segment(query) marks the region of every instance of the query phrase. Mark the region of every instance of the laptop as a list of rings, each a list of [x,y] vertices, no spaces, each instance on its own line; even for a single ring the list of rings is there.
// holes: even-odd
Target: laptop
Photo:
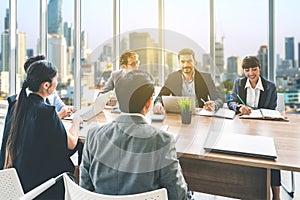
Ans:
[[[257,158],[261,158],[275,160],[277,156],[276,150],[273,138],[269,137],[239,134],[222,134],[218,140],[214,143],[207,144],[209,143],[204,144],[204,148],[206,151],[213,152],[229,154],[234,155],[239,155]]]
[[[171,113],[178,113],[182,112],[180,110],[179,104],[178,106],[178,101],[181,99],[188,98],[184,96],[162,96],[162,102],[163,100],[164,110],[165,108],[166,112]]]
[[[73,114],[69,117],[64,119],[72,119],[74,116],[75,113],[76,116],[76,114],[80,116],[83,120],[83,121],[87,121],[94,117],[100,113],[102,112],[105,107],[106,104],[109,99],[110,93],[108,92],[104,94],[100,94],[96,99],[93,105],[89,106],[90,107],[83,108],[77,111]]]

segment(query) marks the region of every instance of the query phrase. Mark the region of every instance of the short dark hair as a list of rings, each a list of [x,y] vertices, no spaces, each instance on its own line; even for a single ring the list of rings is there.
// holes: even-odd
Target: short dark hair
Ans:
[[[256,56],[247,56],[243,59],[242,63],[242,67],[243,69],[248,68],[260,67],[259,61]]]
[[[194,60],[196,61],[195,56],[195,54],[193,50],[189,48],[183,48],[185,49],[180,50],[178,54],[178,60],[179,60],[181,55],[192,55]]]
[[[148,100],[151,98],[154,92],[154,80],[151,74],[145,71],[139,70],[134,70],[129,72],[126,75],[118,81],[115,88],[116,92],[116,94],[119,104],[120,109],[122,112],[131,113],[140,113]]]
[[[119,61],[120,65],[124,65],[123,64],[127,65],[128,61],[128,58],[134,56],[138,56],[138,55],[135,51],[129,50],[125,50],[127,51],[124,51],[120,57]]]
[[[44,60],[46,59],[44,55],[38,55],[30,57],[29,57],[24,64],[24,70],[26,73],[31,64],[35,62],[40,60]]]

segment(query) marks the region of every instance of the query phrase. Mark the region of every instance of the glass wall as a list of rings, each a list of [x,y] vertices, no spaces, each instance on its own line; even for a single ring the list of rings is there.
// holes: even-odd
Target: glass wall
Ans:
[[[0,96],[1,100],[5,99],[8,95],[9,91],[9,71],[8,73],[9,67],[9,56],[10,52],[9,41],[9,0],[2,0],[0,6],[0,31],[1,35],[0,46],[1,47],[0,52]]]
[[[95,98],[98,92],[107,80],[112,70],[119,68],[116,56],[113,55],[113,44],[114,38],[120,36],[120,45],[119,53],[126,49],[136,50],[140,55],[140,68],[148,71],[153,74],[157,82],[162,84],[167,75],[178,68],[176,55],[180,49],[187,47],[194,49],[196,53],[197,70],[211,72],[210,39],[214,38],[216,75],[216,82],[225,83],[225,93],[229,93],[234,79],[242,75],[240,64],[241,60],[247,55],[254,55],[259,57],[262,67],[262,75],[268,78],[269,16],[269,1],[253,0],[228,0],[224,2],[220,0],[191,0],[187,1],[179,0],[164,0],[158,1],[146,0],[142,3],[138,0],[102,1],[81,0],[81,40],[80,44],[81,56],[81,87],[80,91],[74,91],[74,24],[74,0],[47,0],[48,16],[48,33],[47,58],[59,68],[59,84],[57,91],[66,104],[73,104],[74,92],[80,92],[82,107],[88,106]],[[300,85],[299,72],[299,41],[300,30],[297,25],[299,4],[297,0],[292,0],[287,3],[282,0],[274,0],[275,8],[275,41],[276,61],[276,82],[279,92],[284,93],[286,104],[290,111],[296,111],[300,106],[299,89]],[[40,26],[40,1],[36,0],[17,1],[16,60],[16,88],[17,93],[25,76],[22,67],[27,57],[38,53]],[[7,97],[9,90],[9,69],[15,69],[10,65],[9,14],[9,0],[3,0],[0,5],[1,58],[0,65],[1,73],[0,85],[1,99]],[[214,1],[215,33],[210,33],[210,5]],[[120,2],[120,13],[114,13],[114,2]],[[114,30],[121,31],[119,36],[113,35]],[[115,16],[120,16],[120,21],[114,21]],[[164,27],[163,31],[159,32],[159,27]],[[163,57],[161,47],[165,53]],[[30,3],[30,8],[26,5]],[[212,38],[210,34],[215,34]],[[160,66],[163,62],[165,66]]]
[[[243,75],[241,64],[242,59],[247,56],[257,56],[260,61],[261,67],[261,75],[268,79],[268,1],[254,0],[246,0],[242,1],[236,0],[229,0],[225,1],[219,0],[215,0],[215,33],[216,37],[215,50],[216,60],[215,60],[217,68],[221,74],[221,82],[224,82],[225,92],[228,98],[230,93],[235,79]]]
[[[82,3],[82,21],[81,44],[81,85],[82,89],[81,100],[81,105],[86,106],[92,103],[98,94],[100,90],[108,79],[113,68],[114,60],[112,50],[113,21],[113,1],[101,1],[84,0]]]
[[[16,82],[17,92],[20,91],[23,82],[26,76],[23,66],[27,58],[32,56],[36,54],[37,52],[39,28],[39,18],[35,17],[39,15],[39,0],[29,0],[27,1],[19,1],[17,5],[17,30],[16,34],[17,40],[16,44],[17,48],[16,57],[17,77]],[[32,5],[29,13],[28,11],[28,4]]]
[[[165,36],[165,44],[167,52],[166,58],[165,73],[166,75],[175,70],[178,69],[177,54],[181,49],[186,48],[191,48],[195,51],[197,63],[198,70],[203,71],[210,71],[209,63],[207,59],[207,55],[209,58],[209,37],[210,31],[209,4],[209,0],[191,0],[187,1],[179,0],[165,0],[165,29],[167,30]]]
[[[145,70],[149,72],[153,75],[157,83],[160,69],[160,56],[161,51],[159,47],[158,40],[158,25],[159,21],[158,10],[158,1],[148,0],[141,1],[137,0],[121,0],[120,3],[120,55],[124,50],[128,49],[136,51],[139,55],[140,64],[139,67],[140,69]]]
[[[291,112],[300,111],[300,66],[299,62],[300,58],[300,35],[299,20],[300,16],[299,9],[300,3],[296,0],[291,0],[287,2],[283,0],[277,0],[275,6],[275,11],[276,15],[275,19],[276,23],[275,25],[276,45],[276,61],[277,65],[276,76],[276,82],[277,88],[280,93],[284,93],[284,97],[286,106],[286,111]]]
[[[74,41],[74,0],[49,0],[48,3],[48,47],[47,53],[48,51],[47,59],[53,63],[58,69],[58,80],[57,93],[65,103],[69,105],[73,103],[73,92],[74,88],[73,67]]]

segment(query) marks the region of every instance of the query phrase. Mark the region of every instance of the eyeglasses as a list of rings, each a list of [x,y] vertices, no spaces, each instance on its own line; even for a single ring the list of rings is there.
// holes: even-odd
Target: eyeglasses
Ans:
[[[138,59],[136,62],[128,63],[126,64],[129,66],[135,67],[136,66],[140,64],[140,61]]]

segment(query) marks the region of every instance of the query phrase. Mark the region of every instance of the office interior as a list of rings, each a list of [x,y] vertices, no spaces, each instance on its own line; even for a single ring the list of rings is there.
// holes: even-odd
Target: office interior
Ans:
[[[122,52],[127,49],[135,50],[140,56],[140,69],[150,72],[154,77],[157,90],[162,86],[168,74],[178,69],[177,52],[181,49],[187,47],[195,50],[198,70],[210,73],[224,99],[228,98],[235,79],[242,76],[241,62],[244,57],[250,55],[257,56],[260,62],[262,75],[272,81],[276,83],[278,93],[284,94],[285,113],[300,114],[300,30],[297,26],[299,17],[299,2],[295,0],[286,1],[282,0],[184,0],[113,0],[109,1],[81,0],[30,0],[26,1],[10,0],[2,0],[0,7],[0,31],[1,35],[0,64],[0,106],[1,124],[3,125],[6,113],[7,97],[20,91],[25,75],[23,64],[28,57],[38,54],[43,54],[58,67],[59,81],[57,92],[66,104],[73,105],[78,109],[91,105],[99,91],[103,87],[111,72],[120,68],[118,59]]]

